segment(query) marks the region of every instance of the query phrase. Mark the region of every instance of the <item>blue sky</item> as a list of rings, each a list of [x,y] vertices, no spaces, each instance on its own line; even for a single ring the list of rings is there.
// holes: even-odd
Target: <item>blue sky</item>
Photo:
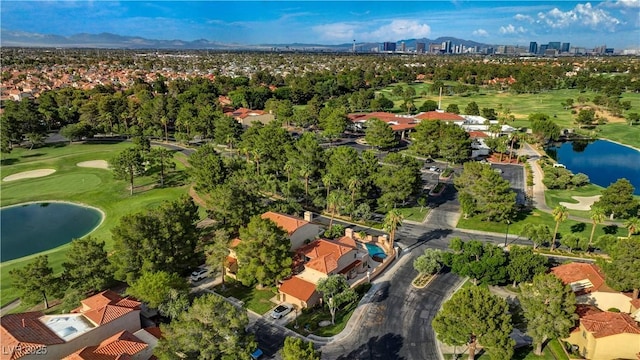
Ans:
[[[450,36],[491,44],[528,45],[529,41],[544,43],[551,41],[571,42],[572,45],[590,47],[605,44],[610,47],[623,48],[640,48],[640,0],[614,0],[585,2],[565,1],[483,1],[465,0],[443,1],[337,1],[333,2],[313,1],[190,1],[3,1],[1,5],[1,27],[6,30],[64,35],[105,32],[156,39],[170,39],[193,40],[203,38],[212,41],[247,44],[300,42],[305,43],[336,44],[340,43],[393,41],[412,38]]]

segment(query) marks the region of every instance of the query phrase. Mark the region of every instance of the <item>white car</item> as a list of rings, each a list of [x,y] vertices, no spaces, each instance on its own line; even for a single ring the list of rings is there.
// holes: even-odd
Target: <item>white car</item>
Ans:
[[[271,313],[271,317],[274,319],[279,319],[291,312],[293,307],[290,304],[285,303],[278,305]]]
[[[192,272],[190,278],[192,282],[196,282],[206,278],[209,276],[209,270],[205,268],[201,268],[203,269],[199,269]]]

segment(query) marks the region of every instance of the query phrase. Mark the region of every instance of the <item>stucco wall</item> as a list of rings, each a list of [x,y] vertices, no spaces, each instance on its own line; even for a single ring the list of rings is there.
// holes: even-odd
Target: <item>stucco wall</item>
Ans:
[[[298,229],[290,236],[291,244],[291,252],[299,248],[305,244],[305,240],[314,240],[316,236],[320,233],[321,229],[320,225],[312,224],[306,224]]]
[[[581,325],[579,331],[571,333],[567,341],[572,344],[578,346],[581,355],[588,359],[599,360],[628,359],[636,358],[636,354],[640,353],[640,334],[630,334],[624,333],[600,338],[596,338]]]
[[[576,300],[580,303],[593,305],[604,311],[608,311],[610,308],[616,308],[622,312],[629,313],[631,308],[630,298],[621,293],[599,292],[595,292],[590,294],[578,296]]]

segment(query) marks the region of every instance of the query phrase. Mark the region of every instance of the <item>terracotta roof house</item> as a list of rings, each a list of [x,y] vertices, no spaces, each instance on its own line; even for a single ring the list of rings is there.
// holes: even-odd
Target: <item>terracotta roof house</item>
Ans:
[[[272,221],[286,232],[291,242],[291,250],[294,251],[302,246],[306,242],[313,240],[324,230],[319,224],[312,223],[312,216],[310,212],[305,212],[305,219],[301,219],[290,215],[270,211],[261,215],[262,219],[268,219]]]
[[[369,253],[358,246],[355,240],[351,229],[345,229],[345,236],[335,240],[318,239],[300,248],[296,251],[298,259],[302,259],[304,269],[293,277],[283,282],[279,289],[279,293],[284,300],[302,308],[315,305],[319,299],[319,295],[315,291],[315,285],[319,280],[335,274],[339,274],[351,279],[367,271],[369,267]]]
[[[95,345],[125,330],[133,333],[141,328],[140,315],[140,303],[134,300],[122,297],[114,292],[106,291],[81,301],[83,305],[70,314],[52,315],[45,315],[40,312],[31,312],[5,315],[0,320],[0,342],[4,348],[0,355],[0,359],[42,359],[43,353],[38,353],[38,349],[46,349],[46,358],[61,359],[85,347]]]
[[[605,276],[601,269],[595,264],[577,263],[568,263],[552,268],[551,272],[562,281],[565,285],[569,285],[575,293],[577,302],[583,304],[590,304],[595,306],[602,310],[608,310],[614,308],[629,314],[637,319],[640,317],[640,310],[633,306],[633,301],[630,293],[622,293],[611,288],[606,283]]]
[[[122,360],[126,359],[137,360],[147,360],[151,358],[153,349],[158,340],[154,337],[155,341],[152,346],[128,331],[123,331],[101,342],[100,344],[86,347],[64,358],[63,360]]]
[[[315,306],[319,301],[321,296],[316,290],[316,284],[302,279],[296,276],[293,276],[282,283],[279,288],[279,291],[281,295],[281,300],[295,306],[299,309]]]
[[[376,118],[390,125],[391,129],[400,135],[402,139],[421,122],[411,115],[403,115],[384,112],[372,112],[370,113],[357,113],[349,114],[348,117],[351,122],[351,127],[355,130],[363,130],[367,121],[373,118]]]
[[[626,313],[595,311],[592,310],[588,311],[582,311],[578,326],[572,331],[569,337],[566,341],[577,347],[580,353],[584,358],[589,359],[607,360],[612,359],[632,359],[640,357],[640,327],[637,322]]]
[[[271,122],[275,119],[274,115],[270,113],[266,113],[262,110],[253,110],[245,108],[240,108],[229,112],[225,112],[224,114],[232,117],[246,127],[251,126],[255,122],[259,122],[266,125]]]
[[[464,122],[466,120],[462,116],[452,113],[445,112],[441,111],[430,111],[426,112],[423,112],[415,116],[416,119],[421,120],[427,120],[431,121],[435,120],[451,122],[460,123]]]

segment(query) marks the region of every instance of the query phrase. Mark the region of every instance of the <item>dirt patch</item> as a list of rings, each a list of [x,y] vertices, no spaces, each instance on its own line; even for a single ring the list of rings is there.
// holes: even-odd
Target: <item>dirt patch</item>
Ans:
[[[560,202],[559,204],[569,209],[573,210],[590,211],[591,207],[602,195],[596,195],[594,196],[587,196],[589,197],[581,196],[573,196],[571,197],[579,203],[574,203]]]
[[[104,160],[95,160],[91,161],[86,161],[75,164],[79,167],[91,168],[108,169],[108,162]]]
[[[35,178],[47,176],[55,173],[56,169],[39,169],[37,170],[27,171],[7,176],[7,177],[3,178],[3,181],[12,181],[31,178]]]

